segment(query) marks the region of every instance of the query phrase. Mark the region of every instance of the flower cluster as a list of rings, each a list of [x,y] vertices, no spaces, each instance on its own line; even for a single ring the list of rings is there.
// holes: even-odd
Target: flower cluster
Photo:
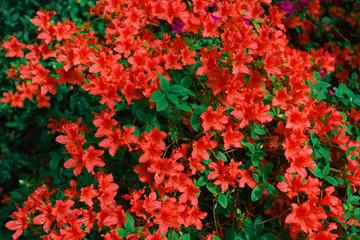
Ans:
[[[44,239],[81,239],[95,232],[105,239],[187,239],[199,237],[214,239],[226,236],[230,239],[275,239],[286,234],[293,239],[303,235],[310,239],[336,239],[350,226],[359,226],[359,214],[357,190],[360,186],[359,152],[360,142],[352,133],[358,130],[359,113],[353,109],[347,114],[327,101],[323,96],[323,78],[346,59],[324,49],[305,52],[289,44],[286,28],[301,26],[300,18],[286,16],[294,13],[294,4],[285,1],[272,5],[270,0],[233,1],[217,0],[157,0],[151,1],[99,0],[89,14],[102,20],[104,31],[98,34],[90,24],[79,26],[69,20],[55,23],[52,20],[56,13],[40,10],[31,22],[38,27],[37,43],[26,46],[13,37],[1,45],[10,57],[25,58],[26,63],[9,71],[9,77],[18,78],[17,92],[4,92],[1,102],[16,107],[23,107],[23,101],[37,95],[38,107],[51,107],[50,100],[56,96],[61,85],[81,91],[92,96],[103,109],[98,112],[93,112],[90,129],[81,118],[75,120],[51,119],[48,126],[57,136],[56,141],[64,146],[69,157],[64,163],[65,169],[72,169],[74,177],[66,187],[50,190],[46,187],[38,187],[18,210],[11,215],[5,227],[14,231],[13,238],[17,240],[27,229],[37,233]],[[120,195],[121,182],[108,166],[110,161],[120,161],[126,157],[130,157],[137,177],[128,194]],[[315,20],[320,17],[319,0],[296,3],[297,8],[308,8]],[[313,29],[305,24],[304,33],[299,39],[302,44]],[[352,55],[346,62],[354,64],[359,59]],[[47,61],[57,62],[52,65],[43,65]]]

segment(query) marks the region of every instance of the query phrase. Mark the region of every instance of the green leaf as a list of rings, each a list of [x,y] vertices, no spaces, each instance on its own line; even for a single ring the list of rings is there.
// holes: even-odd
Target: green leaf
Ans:
[[[228,201],[227,197],[223,194],[219,194],[218,196],[218,200],[221,206],[225,209],[227,208]]]
[[[322,178],[323,176],[321,169],[318,168],[318,166],[316,166],[313,173],[314,175],[315,176],[319,178]]]
[[[358,146],[352,146],[348,148],[347,152],[351,152],[355,150],[357,147]]]
[[[191,115],[190,119],[190,123],[193,129],[197,132],[199,130],[200,124],[200,118],[197,116],[193,114],[194,115]]]
[[[170,86],[170,87],[169,91],[173,93],[180,93],[186,90],[185,89],[182,85],[174,85]]]
[[[257,235],[258,235],[263,231],[265,227],[262,216],[257,217],[254,221],[254,229]]]
[[[192,80],[190,76],[185,76],[181,81],[181,85],[186,88],[187,88],[191,87],[192,83]]]
[[[227,162],[227,158],[225,154],[223,152],[219,151],[218,150],[215,154],[215,158],[217,159],[221,159],[222,160],[225,162]]]
[[[270,163],[266,165],[264,169],[264,173],[268,175],[271,175],[273,170],[274,164]]]
[[[234,234],[236,234],[233,228],[231,227],[229,228],[228,228],[224,236],[223,235],[223,240],[233,240],[237,239],[237,240],[239,239],[235,237],[237,236]]]
[[[350,198],[353,196],[352,189],[351,185],[349,183],[347,186],[347,197]]]
[[[56,96],[57,101],[60,102],[61,102],[63,98],[63,94],[61,93],[57,93]]]
[[[182,110],[188,112],[192,112],[192,110],[188,105],[187,103],[184,103],[180,104],[176,104],[176,108],[177,107]]]
[[[194,92],[188,89],[185,89],[185,93],[187,93],[187,94],[192,96],[195,97],[196,96]]]
[[[56,169],[56,168],[59,164],[59,158],[56,154],[55,156],[51,156],[49,163],[49,168],[52,170]]]
[[[266,183],[264,185],[265,189],[269,192],[270,195],[277,196],[277,192],[274,186],[270,184]]]
[[[170,85],[167,79],[159,73],[157,73],[157,75],[159,79],[161,89],[166,93],[168,93],[170,88]]]
[[[212,183],[208,183],[207,182],[206,187],[211,193],[216,194],[218,193],[217,188],[217,186]]]
[[[125,222],[124,226],[127,231],[131,231],[134,227],[134,220],[132,216],[128,213],[125,213],[127,221]]]
[[[177,104],[179,103],[179,100],[176,95],[172,94],[168,94],[167,97],[172,103]]]
[[[222,240],[217,236],[213,236],[213,240]]]
[[[246,239],[250,240],[255,239],[257,238],[255,238],[254,229],[254,225],[251,219],[247,218],[244,221],[245,229],[245,233]]]
[[[163,91],[159,90],[157,90],[153,92],[150,99],[151,102],[157,102],[163,100],[166,95]]]
[[[360,208],[356,208],[353,212],[354,215],[357,221],[358,220],[359,222],[360,218]]]
[[[197,180],[195,185],[196,187],[200,187],[205,186],[207,182],[207,178],[204,176],[201,177]]]
[[[267,131],[267,129],[265,128],[261,128],[261,125],[257,125],[255,129],[254,130],[255,133],[261,135],[265,134]]]
[[[7,127],[17,127],[18,125],[18,123],[16,122],[6,122],[5,125]]]
[[[331,157],[329,153],[329,150],[326,149],[320,146],[319,150],[318,150],[319,152],[326,160],[331,161]]]
[[[261,185],[257,185],[252,191],[251,196],[251,200],[253,201],[257,201],[262,197],[263,193],[263,186]]]
[[[330,166],[328,165],[326,165],[323,170],[323,176],[327,176],[330,172]]]
[[[345,83],[341,82],[339,85],[339,90],[341,94],[341,95],[346,94],[348,88],[347,87]]]
[[[128,233],[127,232],[125,229],[120,229],[115,231],[118,233],[119,237],[124,238],[126,237]]]
[[[185,234],[181,236],[178,240],[190,240],[190,235],[186,234]]]
[[[311,143],[312,141],[313,146],[318,146],[319,145],[319,141],[315,134],[311,131],[310,133],[311,139]]]
[[[338,181],[334,178],[330,176],[326,176],[325,179],[330,183],[333,185],[338,186]]]
[[[358,196],[352,196],[349,200],[350,203],[356,205],[360,204],[359,203],[360,197]]]
[[[194,114],[199,115],[200,115],[205,112],[206,108],[208,107],[203,105],[201,106],[200,107],[195,104],[190,105],[194,108]]]
[[[345,181],[343,179],[339,178],[337,178],[337,180],[338,184],[342,184],[341,185],[345,183]]]
[[[318,79],[318,80],[322,78],[320,74],[318,72],[314,72],[314,78]]]
[[[11,190],[10,194],[12,198],[20,200],[23,198],[23,194],[16,190],[12,191]]]
[[[351,236],[350,240],[360,240],[360,236],[354,235],[352,236]]]
[[[360,95],[355,95],[353,101],[353,103],[359,106],[360,106]]]
[[[249,149],[251,153],[254,153],[255,152],[255,148],[253,144],[249,143],[248,146]]]
[[[156,108],[158,112],[165,110],[169,105],[169,103],[165,95],[164,94],[162,99],[157,101],[156,104]]]
[[[275,234],[271,233],[266,233],[266,234],[262,236],[262,240],[277,240],[278,238]]]

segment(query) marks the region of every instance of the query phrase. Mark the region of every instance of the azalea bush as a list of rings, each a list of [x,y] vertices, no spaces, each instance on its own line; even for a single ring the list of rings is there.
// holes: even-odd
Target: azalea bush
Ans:
[[[90,7],[83,21],[55,21],[57,12],[46,9],[38,10],[30,22],[36,27],[36,41],[26,44],[12,35],[1,45],[7,57],[15,62],[7,72],[8,89],[2,92],[1,107],[6,111],[7,125],[15,139],[23,138],[20,144],[26,144],[25,153],[17,153],[26,161],[26,168],[39,167],[32,174],[36,179],[23,176],[18,181],[26,192],[12,191],[20,202],[6,221],[5,227],[12,231],[13,239],[30,238],[55,239],[169,239],[173,240],[198,239],[358,239],[360,213],[358,188],[360,184],[359,154],[360,146],[359,113],[360,99],[357,63],[359,59],[357,41],[348,41],[347,45],[336,35],[326,34],[328,21],[348,27],[358,15],[354,7],[349,18],[319,18],[331,8],[331,3],[318,1],[274,2],[270,0],[234,1],[203,0],[183,1],[179,0],[131,1],[100,0]],[[305,27],[313,20],[318,28],[323,27],[325,37],[317,41],[319,33]],[[28,136],[40,137],[45,144],[32,143]],[[339,77],[343,71],[351,71],[351,79]],[[354,50],[347,55],[338,55],[344,48]],[[5,156],[10,155],[11,149],[6,147]],[[15,110],[17,118],[10,116]],[[37,146],[30,152],[31,145]]]

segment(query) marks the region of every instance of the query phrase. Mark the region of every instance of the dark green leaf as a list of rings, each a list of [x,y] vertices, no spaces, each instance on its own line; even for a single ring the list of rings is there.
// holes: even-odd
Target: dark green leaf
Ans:
[[[17,127],[18,125],[18,123],[16,122],[6,122],[5,125],[7,127]]]
[[[330,176],[326,176],[325,179],[330,183],[333,185],[338,186],[338,183],[336,179]]]
[[[225,154],[223,152],[217,151],[215,154],[215,158],[218,159],[220,159],[224,161],[225,162],[227,162],[227,158]]]
[[[330,172],[330,166],[328,165],[326,165],[323,170],[323,176],[327,176]]]
[[[16,190],[12,191],[11,190],[10,194],[12,198],[20,200],[23,198],[22,194],[20,192]]]
[[[270,163],[266,165],[264,169],[264,173],[268,175],[271,175],[273,170],[274,164]]]
[[[318,80],[322,78],[320,74],[318,72],[314,72],[314,78],[318,79]]]
[[[166,95],[163,91],[159,90],[157,90],[153,92],[150,99],[151,102],[156,102],[160,101],[164,99]]]
[[[183,104],[178,104],[175,106],[182,110],[188,112],[192,112],[192,110],[188,105],[187,103],[181,103]]]
[[[217,186],[211,183],[207,183],[206,186],[206,187],[211,193],[216,194],[218,193],[217,188]]]
[[[253,144],[249,143],[248,145],[250,152],[254,153],[255,152],[255,148]]]
[[[120,229],[115,231],[118,233],[119,237],[124,238],[127,236],[127,231],[124,229]]]
[[[262,216],[260,216],[256,218],[254,222],[254,229],[256,233],[256,235],[258,235],[264,230],[265,226],[263,222],[263,220]]]
[[[196,96],[194,92],[188,89],[185,89],[185,93],[186,93],[191,96],[195,97]]]
[[[55,156],[51,156],[49,163],[49,168],[52,170],[56,169],[57,165],[58,167],[59,162],[59,158],[56,154]]]
[[[167,79],[159,73],[157,73],[157,75],[159,79],[161,89],[166,93],[168,93],[170,88],[170,85]]]
[[[245,233],[246,239],[250,240],[255,239],[254,228],[253,222],[248,218],[247,217],[244,221],[245,229]]]
[[[356,150],[357,146],[352,146],[348,148],[347,152],[351,152],[355,150]]]
[[[355,95],[353,100],[354,101],[352,102],[358,106],[360,106],[360,95]]]
[[[192,106],[194,109],[194,114],[199,115],[200,115],[205,112],[205,111],[207,107],[205,106],[200,106],[200,107],[194,104],[192,104]]]
[[[132,216],[128,213],[125,213],[127,221],[125,222],[124,226],[127,231],[131,231],[134,227],[134,220]]]
[[[195,187],[201,187],[205,185],[206,185],[207,181],[207,178],[203,176],[201,177],[197,180],[195,185],[197,186]]]
[[[337,178],[338,185],[339,184],[344,184],[345,182],[343,179],[339,178]]]
[[[172,85],[171,87],[170,85],[170,89],[169,91],[173,93],[180,93],[186,90],[185,89],[182,85]]]
[[[199,130],[200,124],[200,118],[197,116],[193,114],[194,115],[191,115],[190,119],[190,123],[193,129],[197,132]]]
[[[179,100],[176,95],[172,94],[168,94],[167,97],[172,103],[177,104],[179,103]]]
[[[254,130],[255,133],[261,135],[265,134],[267,132],[266,128],[261,128],[261,125],[257,125],[255,129]]]
[[[322,178],[323,176],[321,169],[320,169],[316,166],[313,173],[314,175],[315,176],[319,178]]]
[[[227,229],[226,233],[223,237],[223,240],[235,240],[236,238],[235,234],[236,234],[233,228],[231,227]]]
[[[261,185],[257,185],[252,191],[251,196],[251,200],[253,201],[257,201],[262,197],[263,193],[263,186]]]
[[[270,195],[277,196],[277,192],[274,186],[267,183],[264,184],[265,189],[269,192]]]
[[[181,236],[180,237],[178,240],[190,240],[190,235],[186,234],[185,234]]]
[[[319,145],[319,141],[315,134],[311,131],[310,133],[311,139],[311,143],[312,141],[313,146],[318,146]]]
[[[318,150],[319,152],[326,160],[331,161],[331,157],[329,153],[329,150],[326,149],[320,146],[319,150]]]
[[[252,220],[250,218],[246,218],[244,221],[245,228],[246,227],[247,227],[251,229],[255,228],[254,227],[254,224]]]
[[[181,85],[186,88],[189,88],[192,84],[192,80],[190,76],[185,76],[181,81]]]
[[[223,194],[219,194],[218,196],[218,200],[221,206],[225,209],[227,208],[228,201],[227,197]]]
[[[169,105],[169,103],[165,95],[164,95],[163,99],[157,101],[156,106],[157,111],[159,112],[165,110]]]
[[[350,203],[356,205],[360,204],[359,203],[360,197],[358,196],[352,196],[349,200]]]
[[[277,240],[278,238],[275,234],[271,233],[266,233],[266,234],[262,236],[262,240]]]

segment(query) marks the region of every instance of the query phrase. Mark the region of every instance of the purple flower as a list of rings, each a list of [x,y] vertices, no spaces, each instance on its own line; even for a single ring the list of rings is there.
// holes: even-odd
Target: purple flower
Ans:
[[[289,14],[293,14],[294,12],[294,10],[291,2],[281,1],[283,2],[276,3],[277,6],[282,9]]]
[[[215,21],[220,21],[222,20],[218,17],[212,15],[212,19]]]
[[[173,29],[172,32],[179,33],[183,33],[182,30],[182,29],[184,25],[183,21],[180,19],[176,19],[173,24],[170,24],[170,25],[172,28]]]
[[[295,5],[295,7],[298,9],[296,10],[300,10],[305,7],[309,6],[309,0],[301,0],[303,1],[298,1]]]
[[[317,31],[317,26],[314,24],[312,24],[314,32],[315,31]]]
[[[328,90],[330,95],[334,95],[334,92],[330,89]]]
[[[324,70],[320,70],[319,73],[320,74],[322,78],[326,76],[326,72]]]
[[[248,26],[251,22],[251,20],[244,17],[243,16],[243,20],[245,20],[245,22]]]

